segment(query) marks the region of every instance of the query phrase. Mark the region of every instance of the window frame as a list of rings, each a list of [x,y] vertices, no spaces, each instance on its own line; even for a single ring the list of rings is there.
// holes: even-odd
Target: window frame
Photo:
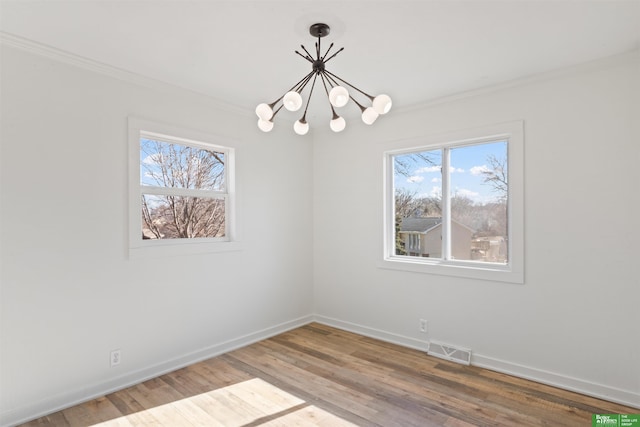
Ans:
[[[128,121],[129,137],[129,257],[170,256],[227,251],[240,250],[236,205],[235,150],[233,142],[220,145],[221,137],[129,116]],[[140,181],[141,166],[140,151],[140,142],[141,138],[224,153],[225,157],[224,174],[225,191],[213,190],[202,190],[142,185]],[[204,238],[142,239],[141,198],[143,194],[154,195],[177,195],[191,197],[219,198],[225,200],[225,235],[221,237]]]
[[[383,153],[384,173],[383,255],[379,267],[389,269],[512,283],[524,284],[524,121],[514,121],[480,128],[389,143]],[[506,264],[482,262],[470,260],[442,259],[426,257],[415,257],[395,254],[395,211],[394,156],[422,151],[449,149],[499,141],[507,141],[508,187],[508,260]],[[442,187],[443,205],[448,205],[449,188]],[[450,224],[443,212],[443,232],[449,234]],[[443,156],[442,169],[448,170],[448,156]],[[443,254],[450,242],[444,239]]]

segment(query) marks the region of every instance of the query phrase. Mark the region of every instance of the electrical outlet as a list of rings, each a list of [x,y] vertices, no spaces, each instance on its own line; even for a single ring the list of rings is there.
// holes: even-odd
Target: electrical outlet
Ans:
[[[111,351],[110,356],[110,366],[113,367],[119,365],[121,362],[121,351],[122,350],[119,349]]]
[[[420,319],[419,324],[419,329],[421,333],[427,333],[428,329],[428,321],[424,319]]]

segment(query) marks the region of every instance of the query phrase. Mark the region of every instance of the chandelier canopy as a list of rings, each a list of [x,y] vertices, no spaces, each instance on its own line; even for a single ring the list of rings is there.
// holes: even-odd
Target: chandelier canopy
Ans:
[[[304,55],[297,50],[294,52],[312,64],[312,71],[305,76],[283,95],[271,104],[260,103],[255,110],[258,117],[258,127],[265,132],[271,131],[274,125],[273,118],[283,107],[290,111],[297,111],[303,106],[303,99],[301,94],[311,80],[311,86],[302,117],[294,123],[294,131],[301,136],[309,132],[309,125],[306,119],[309,102],[313,93],[317,79],[320,78],[329,102],[332,114],[330,127],[335,133],[344,130],[346,123],[344,119],[336,113],[335,109],[345,106],[350,98],[361,109],[363,123],[370,125],[381,115],[385,114],[390,110],[392,103],[391,99],[386,93],[374,97],[364,92],[326,69],[326,63],[345,49],[342,47],[330,56],[328,56],[334,45],[332,42],[325,53],[321,56],[321,38],[327,36],[330,31],[330,27],[322,22],[311,25],[309,31],[312,36],[317,38],[315,45],[315,57],[310,54],[305,47],[301,45]],[[366,107],[353,97],[353,91],[349,91],[346,86],[370,100],[371,106]]]

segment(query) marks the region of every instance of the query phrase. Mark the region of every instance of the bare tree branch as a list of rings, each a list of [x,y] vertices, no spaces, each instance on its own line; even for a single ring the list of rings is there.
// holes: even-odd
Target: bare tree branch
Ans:
[[[146,141],[141,151],[143,179],[150,184],[159,187],[210,190],[219,190],[224,188],[225,170],[225,154],[208,150],[156,141]],[[143,218],[146,225],[152,232],[156,238],[180,238],[213,237],[224,235],[224,200],[209,197],[173,196],[163,196],[152,206],[143,199]]]

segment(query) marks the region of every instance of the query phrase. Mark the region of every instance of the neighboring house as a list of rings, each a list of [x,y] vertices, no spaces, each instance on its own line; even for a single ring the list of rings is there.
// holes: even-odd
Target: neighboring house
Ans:
[[[410,217],[402,219],[399,234],[405,245],[405,249],[408,256],[414,256],[442,258],[442,217]],[[460,259],[467,260],[471,259],[471,248],[472,238],[474,231],[468,227],[454,220],[451,225],[452,245],[451,254],[454,259]]]

